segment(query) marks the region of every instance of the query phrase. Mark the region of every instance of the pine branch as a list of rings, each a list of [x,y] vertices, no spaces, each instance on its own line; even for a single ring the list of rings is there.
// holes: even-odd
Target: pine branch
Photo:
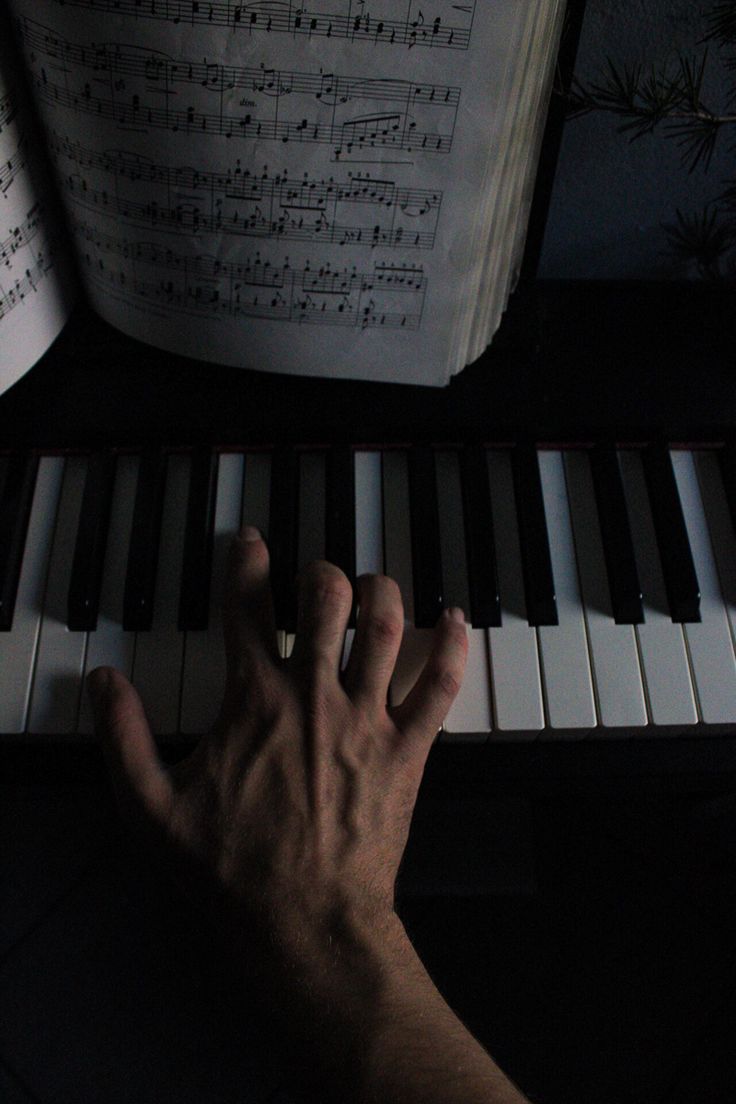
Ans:
[[[641,65],[618,67],[609,56],[606,60],[608,68],[607,79],[585,85],[575,79],[568,100],[568,118],[577,118],[594,111],[602,111],[617,115],[624,120],[618,128],[620,133],[629,133],[632,141],[652,132],[660,124],[669,123],[665,134],[675,140],[682,151],[682,164],[692,172],[700,165],[709,168],[720,132],[724,125],[736,124],[736,114],[716,114],[707,107],[702,97],[708,59],[707,49],[701,58],[681,56],[674,72],[653,67],[645,77]]]
[[[706,22],[709,26],[709,30],[704,37],[703,41],[716,40],[725,45],[736,45],[736,4],[731,0],[723,0],[715,4],[706,17]]]
[[[676,224],[663,224],[671,253],[682,260],[695,262],[702,276],[713,279],[723,278],[722,259],[736,246],[736,222],[729,220],[723,220],[717,208],[707,204],[699,214],[688,215],[676,209]]]
[[[632,142],[661,126],[666,138],[672,139],[680,149],[682,163],[692,174],[699,166],[708,171],[721,134],[736,124],[736,80],[727,94],[726,102],[719,112],[704,102],[704,91],[710,50],[707,45],[702,55],[681,55],[675,65],[652,66],[645,71],[641,64],[619,66],[608,56],[602,77],[588,84],[574,78],[567,100],[568,118],[577,118],[596,111],[609,113],[619,118],[618,132],[628,134]],[[682,261],[694,263],[702,277],[712,279],[736,279],[736,182],[735,178],[725,181],[725,190],[698,213],[688,215],[677,209],[674,223],[663,225],[670,253]],[[736,0],[718,0],[706,17],[707,31],[700,43],[715,42],[732,53],[718,57],[728,72],[736,73]],[[736,140],[729,149],[736,155]]]

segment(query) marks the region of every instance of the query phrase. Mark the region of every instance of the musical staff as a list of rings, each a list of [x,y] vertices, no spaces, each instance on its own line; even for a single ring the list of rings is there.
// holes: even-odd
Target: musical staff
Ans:
[[[25,140],[22,134],[18,140],[16,145],[15,152],[8,158],[4,162],[0,163],[0,192],[5,196],[18,175],[26,168],[26,159],[24,150]]]
[[[0,95],[0,133],[15,119],[16,111],[15,100],[10,90],[7,90]]]
[[[11,232],[7,238],[0,242],[0,263],[5,267],[10,267],[14,256],[20,249],[28,245],[39,231],[42,221],[42,208],[40,202],[36,202],[33,206],[22,223],[15,227],[11,228]]]
[[[357,150],[369,149],[446,154],[450,152],[461,91],[455,87],[401,80],[277,70],[265,67],[242,67],[172,58],[158,51],[113,44],[86,46],[68,41],[37,22],[24,18],[18,23],[38,97],[47,103],[114,122],[120,127],[144,133],[158,128],[192,134],[331,145],[335,161]]]
[[[343,179],[308,177],[292,180],[286,171],[269,176],[267,169],[259,174],[243,169],[239,160],[224,172],[165,165],[125,150],[93,150],[54,131],[48,140],[64,187],[72,204],[134,224],[181,234],[198,233],[397,248],[432,249],[443,195],[427,189],[400,187],[392,181],[349,171]],[[152,198],[151,184],[158,185],[157,198]]]
[[[54,203],[40,153],[39,138],[22,95],[24,86],[18,79],[15,65],[9,61],[4,40],[0,45],[0,392],[10,385],[42,355],[57,335],[69,312],[73,295],[73,283],[61,237],[61,228],[53,222]]]
[[[300,268],[291,268],[288,259],[273,265],[258,253],[239,262],[222,261],[211,255],[180,253],[152,242],[135,241],[101,233],[96,227],[76,219],[75,226],[80,256],[88,281],[129,302],[143,300],[153,307],[160,303],[168,311],[213,318],[251,317],[273,321],[360,328],[419,329],[427,284],[422,266],[376,262],[369,271],[360,272],[353,266],[334,267],[328,262],[315,266],[308,261]]]
[[[132,16],[135,20],[229,28],[232,32],[257,33],[286,33],[296,36],[321,37],[412,47],[467,49],[470,41],[475,5],[474,0],[461,5],[447,0],[421,0],[400,4],[393,0],[380,0],[334,3],[325,6],[320,0],[312,0],[310,8],[298,6],[289,0],[252,0],[248,3],[225,0],[146,0],[145,6],[138,0],[57,0],[65,6]],[[402,18],[396,18],[398,8],[406,13]],[[446,15],[455,23],[446,22]]]
[[[45,251],[38,251],[32,264],[24,270],[23,275],[14,279],[12,285],[7,287],[0,281],[0,321],[10,314],[13,309],[21,304],[31,292],[36,293],[40,282],[53,267],[53,250],[48,246]]]

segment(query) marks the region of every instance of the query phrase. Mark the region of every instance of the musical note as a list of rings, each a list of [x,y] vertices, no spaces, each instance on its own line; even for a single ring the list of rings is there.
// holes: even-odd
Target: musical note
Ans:
[[[33,239],[40,228],[42,216],[41,202],[36,202],[30,210],[22,223],[15,227],[11,228],[11,233],[4,241],[0,241],[0,264],[9,268],[13,257],[20,249],[28,245]]]
[[[38,23],[25,17],[18,22],[39,98],[49,104],[114,122],[120,129],[147,132],[160,129],[191,134],[332,145],[335,161],[360,148],[447,154],[451,149],[460,95],[460,88],[389,78],[368,78],[321,72],[279,71],[266,66],[250,67],[174,58],[139,47],[97,43],[93,49],[65,40]],[[242,105],[255,104],[255,109],[234,113],[227,107],[238,90],[244,91]],[[60,81],[51,79],[58,62],[62,71]],[[122,75],[125,81],[125,93],[114,90]],[[156,75],[154,88],[150,74],[154,59]],[[41,66],[44,57],[49,61],[49,73]],[[97,74],[93,86],[85,73]]]
[[[15,98],[8,88],[0,97],[0,133],[14,120],[16,113]]]
[[[58,333],[68,312],[68,298],[73,286],[70,272],[65,267],[66,260],[59,227],[50,215],[54,202],[39,153],[38,142],[13,62],[9,61],[3,41],[0,45],[0,391],[4,390],[44,352]]]
[[[342,12],[319,12],[319,0],[313,0],[315,10],[293,6],[288,0],[254,0],[244,3],[233,0],[213,0],[207,3],[196,0],[147,0],[144,6],[140,0],[56,0],[63,6],[133,16],[135,20],[226,27],[234,33],[286,33],[294,36],[325,37],[377,44],[466,50],[470,43],[475,6],[474,0],[461,5],[447,0],[430,0],[432,15],[427,18],[416,2],[409,2],[406,19],[396,18],[396,3],[389,0],[372,0],[372,5],[360,14],[351,16],[352,3],[343,1]]]
[[[333,266],[328,260],[314,267],[308,259],[300,269],[290,265],[288,256],[281,263],[272,263],[259,252],[237,261],[225,261],[205,253],[197,254],[177,252],[154,241],[133,240],[102,232],[98,227],[77,218],[75,228],[87,280],[104,288],[114,287],[116,294],[134,302],[163,303],[169,311],[199,314],[212,319],[245,316],[300,324],[419,329],[428,282],[420,265],[377,263],[363,272],[352,266]]]
[[[430,190],[399,187],[395,182],[349,171],[344,177],[312,178],[306,173],[293,181],[286,172],[269,175],[267,168],[257,175],[243,169],[239,159],[229,169],[205,170],[159,164],[125,150],[93,150],[53,130],[48,144],[59,170],[59,176],[71,204],[140,226],[152,226],[174,234],[197,233],[362,245],[373,247],[433,249],[443,195]],[[151,202],[151,184],[160,187],[161,201]]]
[[[0,192],[5,197],[16,178],[26,168],[26,159],[24,150],[25,140],[22,134],[18,140],[16,146],[15,151],[4,163],[0,163]]]
[[[45,251],[39,250],[31,264],[23,270],[23,274],[19,277],[14,278],[12,285],[6,287],[0,281],[0,321],[8,315],[16,307],[23,303],[29,294],[37,292],[39,284],[51,269],[53,264],[53,256],[51,248],[47,247]]]

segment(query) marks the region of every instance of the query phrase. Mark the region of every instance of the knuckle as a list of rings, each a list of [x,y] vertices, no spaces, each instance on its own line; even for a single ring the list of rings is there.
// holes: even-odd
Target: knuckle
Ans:
[[[462,673],[455,668],[445,665],[434,667],[430,673],[431,683],[442,695],[448,698],[454,698],[458,693],[461,687],[462,681]]]
[[[455,673],[449,670],[445,670],[441,672],[438,681],[439,685],[444,695],[450,698],[454,698],[459,692],[461,685],[461,680]]]
[[[369,637],[378,643],[393,646],[399,643],[403,634],[403,620],[391,613],[385,612],[380,614],[376,613],[368,615],[366,630]]]

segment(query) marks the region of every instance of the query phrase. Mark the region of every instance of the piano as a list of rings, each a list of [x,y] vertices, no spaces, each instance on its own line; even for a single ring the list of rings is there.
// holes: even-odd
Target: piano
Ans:
[[[210,366],[159,352],[119,334],[82,305],[39,365],[0,398],[0,762],[17,770],[79,771],[97,753],[82,684],[85,672],[104,662],[123,669],[140,689],[165,757],[184,755],[212,721],[223,663],[218,606],[226,545],[242,521],[258,525],[268,538],[281,647],[287,653],[295,627],[294,575],[308,560],[325,555],[353,577],[365,571],[385,571],[402,585],[407,637],[391,692],[399,701],[425,655],[432,625],[444,605],[460,605],[466,612],[471,643],[465,684],[430,755],[423,790],[464,794],[673,787],[716,792],[732,788],[736,771],[736,396],[733,362],[736,322],[732,289],[726,285],[549,281],[534,278],[561,119],[548,128],[522,280],[490,350],[443,389],[302,378]],[[567,38],[568,70],[575,50]]]

